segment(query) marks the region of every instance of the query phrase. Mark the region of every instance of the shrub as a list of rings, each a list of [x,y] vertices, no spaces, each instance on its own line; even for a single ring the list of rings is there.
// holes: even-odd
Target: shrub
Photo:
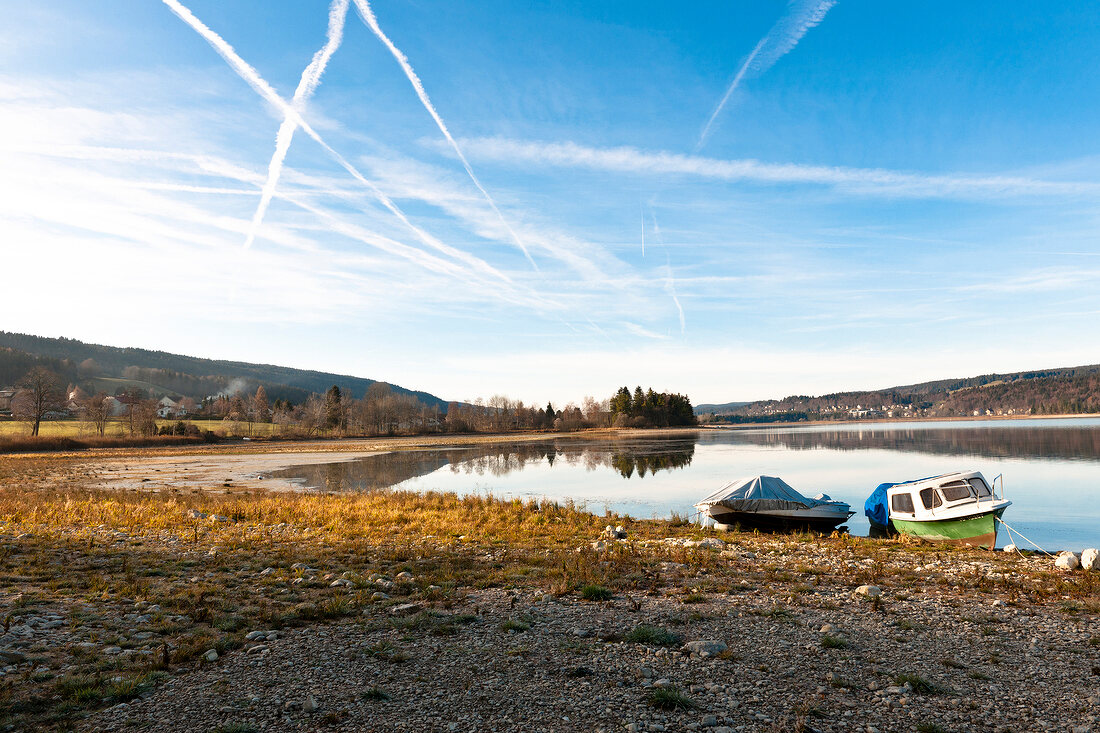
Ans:
[[[605,601],[610,600],[613,596],[612,591],[602,586],[589,584],[585,586],[581,589],[581,595],[583,599],[591,601]]]
[[[679,636],[662,628],[646,625],[639,625],[629,632],[623,639],[628,642],[660,646],[674,646],[678,644],[680,640]]]
[[[689,710],[698,707],[696,703],[690,698],[686,696],[677,688],[673,686],[671,687],[654,689],[649,694],[646,701],[652,706],[658,709],[666,711],[683,710]]]

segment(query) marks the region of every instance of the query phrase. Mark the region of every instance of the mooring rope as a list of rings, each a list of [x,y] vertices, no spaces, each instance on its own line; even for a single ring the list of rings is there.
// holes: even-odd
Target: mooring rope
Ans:
[[[1000,522],[1008,531],[1011,538],[1013,531],[1023,539],[1030,543],[1041,552],[1048,555],[1052,554],[1027,537],[1017,530],[1013,528],[1001,518],[995,517],[996,521]],[[1017,546],[1016,551],[1022,558],[1022,554]],[[1012,544],[1015,548],[1015,543]]]

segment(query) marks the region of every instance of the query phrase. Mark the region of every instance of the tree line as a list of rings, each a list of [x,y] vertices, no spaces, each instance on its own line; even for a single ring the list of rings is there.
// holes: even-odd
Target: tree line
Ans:
[[[19,381],[17,394],[12,402],[12,417],[29,422],[31,435],[37,437],[42,420],[76,417],[90,435],[105,437],[109,423],[119,424],[123,431],[136,438],[157,435],[201,435],[201,429],[190,420],[219,420],[224,434],[254,436],[258,425],[271,425],[260,433],[290,437],[399,435],[406,434],[573,430],[615,427],[664,427],[696,424],[691,404],[686,396],[636,388],[633,395],[624,387],[613,397],[600,401],[588,395],[578,404],[534,406],[499,395],[469,403],[450,402],[445,410],[426,404],[407,391],[396,391],[384,382],[371,383],[362,398],[355,398],[335,384],[322,394],[312,394],[296,404],[285,398],[270,400],[265,387],[206,398],[200,404],[189,398],[179,398],[175,407],[163,408],[155,396],[131,386],[110,395],[101,390],[91,395],[70,383],[65,389],[62,376],[45,367],[36,365]],[[158,419],[158,411],[169,413],[170,420]]]

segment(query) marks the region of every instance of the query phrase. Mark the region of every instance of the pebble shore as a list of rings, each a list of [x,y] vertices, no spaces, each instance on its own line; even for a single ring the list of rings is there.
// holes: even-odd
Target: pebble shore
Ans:
[[[688,567],[666,562],[662,570],[677,582],[657,594],[617,593],[604,602],[524,590],[488,589],[466,593],[450,607],[414,596],[395,603],[380,596],[356,618],[266,635],[259,630],[245,646],[163,683],[149,696],[105,710],[85,721],[84,730],[231,731],[259,730],[418,731],[869,731],[1091,731],[1097,728],[1099,629],[1093,609],[1075,610],[1070,603],[1041,605],[1002,600],[995,592],[973,596],[938,583],[939,578],[1009,575],[1049,567],[1049,558],[1019,559],[984,553],[930,560],[901,551],[892,560],[930,582],[899,586],[890,566],[879,568],[883,585],[819,583],[802,587],[793,573],[799,566],[859,562],[804,543],[796,553],[784,542],[755,539],[734,544],[712,539],[699,549],[722,557],[717,569],[693,575]],[[652,694],[661,689],[680,693],[685,709],[660,710]],[[717,579],[733,583],[725,593],[697,592]],[[760,585],[765,568],[769,577],[792,571],[792,581]]]

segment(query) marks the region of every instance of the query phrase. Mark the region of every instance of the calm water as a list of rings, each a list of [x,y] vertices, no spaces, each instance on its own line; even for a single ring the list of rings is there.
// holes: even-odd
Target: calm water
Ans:
[[[778,475],[808,497],[821,492],[850,503],[857,514],[848,525],[855,534],[866,534],[869,525],[862,511],[863,501],[877,484],[959,470],[980,469],[988,479],[1003,473],[1007,497],[1014,502],[1005,515],[1006,522],[1046,549],[1073,549],[1100,546],[1100,418],[938,423],[893,423],[708,431],[677,436],[595,440],[559,438],[544,441],[396,452],[347,462],[290,468],[280,474],[301,480],[304,486],[326,490],[365,490],[390,487],[411,490],[437,490],[562,501],[569,499],[597,513],[607,509],[643,518],[692,513],[693,503],[735,478],[757,474]],[[998,538],[1000,545],[1009,542],[1002,531]]]

